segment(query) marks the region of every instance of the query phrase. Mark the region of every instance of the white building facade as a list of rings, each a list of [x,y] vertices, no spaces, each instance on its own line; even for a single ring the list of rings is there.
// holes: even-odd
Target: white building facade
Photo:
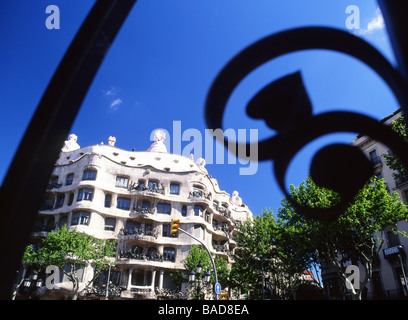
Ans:
[[[110,136],[108,144],[100,144],[80,148],[76,141],[76,136],[71,135],[63,147],[54,169],[46,194],[43,206],[39,212],[32,239],[39,239],[52,230],[63,225],[91,235],[98,239],[117,240],[116,265],[112,272],[111,277],[117,284],[125,289],[121,294],[122,298],[139,299],[155,298],[155,292],[159,289],[175,289],[169,274],[183,269],[182,261],[187,257],[189,248],[200,243],[180,232],[176,237],[170,237],[170,225],[172,217],[180,220],[180,227],[204,242],[214,257],[220,256],[232,264],[232,254],[236,246],[233,236],[238,222],[252,217],[251,211],[243,203],[235,190],[232,196],[219,188],[217,180],[209,176],[203,159],[195,159],[168,153],[163,143],[164,137],[157,132],[155,141],[148,151],[139,152],[120,149],[114,146],[116,139]],[[83,280],[88,279],[85,269]]]
[[[377,236],[385,241],[380,249],[380,253],[373,264],[372,276],[363,292],[362,299],[408,299],[408,285],[406,279],[408,275],[407,270],[408,238],[396,235],[390,230],[384,230]],[[397,192],[401,200],[408,205],[408,181],[395,180],[393,176],[393,170],[388,167],[384,158],[382,155],[390,152],[389,148],[383,144],[366,136],[359,136],[350,144],[361,149],[374,166],[375,174],[378,178],[384,178],[387,188],[389,192]],[[344,286],[339,281],[334,268],[326,267],[322,272],[322,277],[324,285],[331,297],[341,298],[347,296],[347,291]],[[391,126],[393,121],[403,114],[398,110],[381,121],[385,124]],[[399,221],[396,227],[396,230],[408,232],[408,221]],[[360,267],[360,278],[365,277],[364,268]]]
[[[367,287],[366,297],[369,299],[387,299],[408,298],[408,284],[406,283],[407,271],[408,270],[406,257],[408,253],[408,238],[396,235],[390,230],[384,230],[382,236],[385,240],[381,252],[373,267],[373,275]],[[370,160],[374,166],[375,173],[378,178],[384,178],[387,188],[391,192],[396,191],[403,203],[408,204],[408,180],[396,180],[393,176],[393,170],[388,167],[385,160],[382,156],[391,152],[387,146],[366,136],[358,136],[351,144],[361,149]],[[403,113],[398,109],[396,112],[385,118],[381,121],[390,127],[394,121]],[[408,234],[408,221],[400,221],[395,228],[400,231],[404,231]]]

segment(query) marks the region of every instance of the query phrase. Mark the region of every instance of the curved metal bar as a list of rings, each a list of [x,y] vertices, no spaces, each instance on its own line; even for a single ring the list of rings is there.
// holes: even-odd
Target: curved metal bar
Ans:
[[[208,127],[213,129],[222,128],[222,119],[227,102],[235,87],[252,71],[266,62],[285,54],[308,49],[323,49],[332,50],[350,55],[368,65],[388,84],[401,106],[408,106],[408,92],[406,83],[401,75],[378,50],[363,40],[344,31],[323,27],[308,27],[284,31],[264,38],[249,46],[234,57],[219,73],[213,83],[207,95],[205,106],[205,118]],[[250,159],[260,161],[269,160],[277,154],[272,151],[279,142],[273,137],[259,142],[259,151],[257,159]],[[244,150],[250,150],[250,144],[238,144]],[[227,139],[221,140],[215,135],[228,149]]]
[[[292,158],[293,158],[298,151],[311,141],[323,135],[338,132],[351,132],[360,133],[380,142],[390,147],[405,165],[408,168],[408,154],[406,151],[406,143],[389,127],[381,124],[376,120],[360,114],[348,112],[330,112],[321,114],[311,118],[301,126],[296,127],[284,140],[285,150],[278,150],[280,157],[276,158],[274,164],[274,174],[281,189],[287,198],[295,208],[302,210],[302,213],[309,217],[327,221],[334,221],[344,210],[349,202],[355,196],[353,192],[345,197],[341,203],[328,209],[314,209],[299,206],[291,197],[285,185],[285,174]]]
[[[0,265],[0,299],[9,299],[24,248],[29,240],[36,216],[41,204],[44,192],[61,148],[61,143],[68,134],[71,127],[84,98],[109,48],[134,4],[137,0],[101,0],[96,2],[81,27],[63,58],[44,94],[27,129],[5,177],[0,193],[2,206],[2,214],[0,218],[0,255],[8,260]]]
[[[337,187],[344,192],[340,195],[342,199],[339,204],[327,209],[314,209],[297,204],[289,195],[284,183],[286,173],[289,163],[298,151],[309,142],[325,134],[336,132],[352,132],[365,134],[389,146],[408,168],[408,157],[405,144],[400,137],[389,128],[374,119],[356,113],[344,112],[327,112],[313,117],[310,104],[299,72],[273,82],[257,94],[248,105],[247,112],[249,116],[258,119],[264,119],[271,128],[277,129],[276,135],[259,143],[257,159],[249,159],[255,161],[274,160],[274,172],[279,186],[293,206],[308,217],[329,221],[335,220],[345,209],[357,192],[372,173],[362,168],[361,175],[356,171],[356,186],[348,190],[338,182]],[[396,97],[401,106],[408,106],[408,86],[400,72],[394,68],[380,52],[363,40],[346,32],[336,29],[317,27],[309,27],[284,31],[264,38],[246,48],[237,55],[223,68],[214,81],[207,96],[205,113],[207,126],[212,129],[222,128],[222,121],[225,108],[229,98],[236,86],[252,71],[266,62],[285,54],[301,50],[314,49],[327,49],[347,54],[363,62],[373,69],[388,85]],[[289,85],[296,95],[296,99],[291,99],[288,108],[293,108],[297,115],[288,117],[285,113],[278,114],[279,110],[271,108],[271,93],[281,95],[280,89],[286,89]],[[251,144],[238,143],[238,150],[251,150]],[[369,167],[369,162],[359,156],[359,165]],[[228,148],[229,144],[227,140],[219,136],[214,136]],[[357,156],[356,152],[350,148],[341,149],[350,155]],[[288,96],[292,95],[290,91],[285,93]],[[280,119],[286,122],[279,123]]]

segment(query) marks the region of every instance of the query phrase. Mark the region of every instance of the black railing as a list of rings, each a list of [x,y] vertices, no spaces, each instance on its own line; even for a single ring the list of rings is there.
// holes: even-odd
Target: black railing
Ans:
[[[133,251],[132,250],[127,252],[120,251],[119,254],[119,258],[122,259],[132,259],[148,261],[165,262],[175,262],[174,256],[165,254],[166,255],[162,255],[157,252],[148,252],[148,253]]]
[[[210,201],[211,199],[211,195],[210,193],[206,193],[202,190],[193,190],[191,191],[190,191],[189,195],[192,197],[198,198],[202,198],[206,199]]]
[[[157,238],[158,235],[156,231],[152,230],[144,230],[140,228],[134,227],[129,228],[125,227],[120,230],[120,235],[128,236],[129,235],[134,235],[137,239],[137,236],[150,236],[156,238]]]
[[[154,212],[154,208],[138,206],[137,206],[133,208],[132,211],[137,213],[144,214],[153,214]]]

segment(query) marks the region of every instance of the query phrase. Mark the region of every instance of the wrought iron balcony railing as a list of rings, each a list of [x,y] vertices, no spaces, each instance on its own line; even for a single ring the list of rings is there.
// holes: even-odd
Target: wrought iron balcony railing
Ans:
[[[133,236],[136,238],[146,236],[153,237],[157,239],[158,234],[156,231],[152,230],[144,230],[140,228],[134,227],[132,228],[122,228],[120,231],[120,235],[129,236]]]
[[[206,193],[202,190],[193,190],[189,192],[190,197],[197,198],[202,198],[206,199],[210,201],[211,199],[211,195],[210,193]]]

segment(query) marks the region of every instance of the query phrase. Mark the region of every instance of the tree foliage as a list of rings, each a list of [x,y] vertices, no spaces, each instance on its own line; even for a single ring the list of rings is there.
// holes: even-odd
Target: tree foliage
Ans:
[[[295,290],[299,282],[298,274],[309,268],[314,261],[313,253],[309,253],[309,248],[303,246],[298,236],[299,231],[295,228],[289,226],[280,219],[275,216],[272,211],[264,210],[260,215],[255,216],[253,220],[247,220],[240,225],[238,229],[239,231],[235,239],[238,246],[234,257],[235,263],[232,268],[231,273],[231,278],[232,286],[241,288],[242,292],[247,293],[248,298],[260,299],[263,297],[268,298],[272,296],[274,298],[285,299],[292,298]],[[262,286],[262,277],[265,278],[263,282],[264,286]]]
[[[114,264],[107,258],[114,256],[116,251],[116,244],[111,241],[107,241],[96,239],[89,235],[73,230],[70,231],[65,225],[56,232],[50,232],[47,237],[43,239],[40,248],[34,252],[32,246],[28,246],[25,251],[21,262],[26,263],[35,264],[42,270],[51,265],[57,266],[67,277],[72,283],[72,298],[77,299],[79,292],[79,284],[80,280],[78,277],[77,269],[91,265],[94,269],[94,276],[87,284],[84,289],[86,289],[99,274],[107,264]],[[67,268],[67,263],[70,268]]]
[[[266,297],[269,297],[270,290],[267,285],[274,283],[275,287],[273,298],[285,299],[292,298],[299,284],[299,273],[310,269],[314,264],[324,268],[328,267],[333,268],[344,285],[348,281],[343,262],[347,260],[363,268],[360,289],[351,289],[352,298],[360,299],[362,291],[371,276],[373,264],[381,249],[384,241],[385,231],[391,230],[402,235],[406,233],[396,230],[396,225],[399,221],[408,220],[408,211],[395,192],[390,194],[387,189],[384,180],[373,177],[357,195],[347,209],[335,222],[329,223],[310,219],[299,213],[295,209],[287,199],[283,199],[277,215],[265,210],[263,213],[241,224],[236,239],[238,246],[235,257],[236,262],[231,271],[231,277],[232,285],[241,288],[243,292],[250,292],[249,298],[261,299],[262,281],[261,259],[268,259],[263,262]],[[338,194],[330,190],[317,186],[309,176],[299,187],[290,186],[290,195],[297,203],[314,208],[329,208],[338,203],[340,199]]]
[[[382,155],[386,161],[386,164],[394,171],[393,176],[395,180],[400,181],[404,181],[408,179],[408,169],[404,167],[401,161],[393,154],[382,154]],[[407,144],[408,149],[408,131],[404,117],[400,115],[396,120],[392,122],[392,128]]]
[[[210,280],[212,287],[215,283],[215,279],[213,271],[213,267],[209,256],[207,251],[203,247],[199,246],[192,246],[189,251],[188,256],[182,261],[184,269],[173,274],[172,275],[172,279],[175,284],[181,289],[181,284],[189,282],[189,274],[191,270],[195,271],[200,262],[202,266],[202,272],[200,276],[203,276],[205,272],[209,271],[211,275]],[[230,271],[228,266],[228,262],[224,259],[218,256],[214,259],[215,269],[216,267],[218,281],[222,287],[227,287],[229,283],[229,277]]]
[[[342,263],[342,259],[351,259],[352,264],[358,264],[363,267],[365,276],[361,281],[360,289],[351,289],[352,298],[361,299],[361,293],[372,274],[372,266],[382,246],[384,239],[384,231],[389,229],[404,235],[404,233],[395,230],[396,224],[400,221],[408,219],[407,207],[400,201],[397,193],[389,194],[383,179],[379,180],[374,176],[357,195],[346,211],[334,223],[326,223],[309,219],[298,213],[287,200],[282,200],[282,206],[279,210],[279,217],[289,230],[290,229],[297,234],[297,243],[301,243],[300,250],[304,250],[308,246],[310,255],[315,255],[324,266],[329,265],[335,267],[337,274],[344,284],[348,281]],[[292,197],[299,203],[308,205],[312,207],[329,207],[338,202],[338,195],[331,191],[317,186],[310,177],[298,187],[291,186],[290,192]]]

